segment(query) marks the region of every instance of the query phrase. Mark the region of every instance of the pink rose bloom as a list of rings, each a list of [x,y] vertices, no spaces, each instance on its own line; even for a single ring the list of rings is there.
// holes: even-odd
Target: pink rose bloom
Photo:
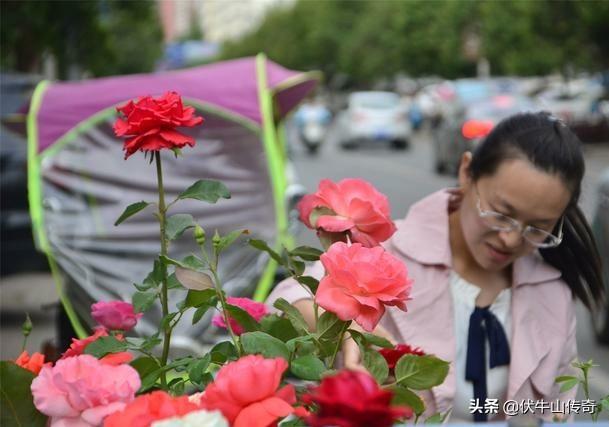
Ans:
[[[260,321],[264,316],[268,314],[268,310],[265,304],[254,301],[248,298],[228,297],[227,299],[227,303],[234,306],[238,306],[250,314],[256,321]],[[229,316],[229,320],[231,328],[236,335],[241,335],[245,330],[240,326],[238,322]],[[223,328],[228,328],[222,314],[218,314],[213,317],[212,322],[215,326]]]
[[[33,381],[31,387],[35,406],[42,413],[50,417],[50,427],[86,427],[101,426],[105,417],[124,408],[126,404],[132,401],[141,384],[137,371],[129,365],[112,366],[104,364],[92,356],[88,355],[81,355],[57,361],[54,367],[45,366]]]
[[[380,193],[369,183],[360,179],[345,179],[337,183],[325,179],[320,182],[318,190],[315,194],[304,196],[297,206],[300,214],[300,219],[307,227],[319,230],[320,234],[329,233],[341,233],[349,236],[352,242],[356,242],[368,247],[377,246],[394,234],[396,228],[390,217],[390,207],[387,197]]]
[[[134,328],[137,322],[143,315],[143,313],[135,313],[132,304],[122,301],[118,301],[102,302],[104,301],[95,303],[91,307],[91,314],[94,320],[101,325],[110,330],[119,330],[128,331]]]
[[[334,313],[343,321],[353,320],[370,333],[380,320],[385,311],[385,306],[395,306],[406,312],[405,302],[408,300],[412,281],[408,278],[406,266],[403,262],[380,247],[368,248],[358,243],[350,245],[340,242],[336,242],[319,258],[326,269],[326,275],[320,282],[315,298],[316,302],[324,309]]]
[[[200,400],[202,409],[221,411],[232,427],[267,427],[295,411],[292,406],[296,401],[295,390],[292,384],[279,389],[282,376],[289,364],[282,358],[266,359],[259,355],[248,355],[226,365],[220,369],[214,382],[208,385]]]

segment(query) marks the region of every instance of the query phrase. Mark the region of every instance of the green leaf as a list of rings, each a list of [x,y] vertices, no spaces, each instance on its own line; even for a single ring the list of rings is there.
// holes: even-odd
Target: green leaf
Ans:
[[[206,265],[203,260],[193,254],[190,254],[181,260],[180,267],[190,269],[196,271],[207,271],[208,269]]]
[[[167,288],[168,290],[177,289],[185,290],[185,289],[179,281],[176,276],[174,272],[172,274],[168,276],[167,284]]]
[[[130,364],[138,373],[141,379],[142,378],[155,371],[159,369],[160,367],[154,359],[150,357],[141,357],[132,361]]]
[[[204,201],[211,203],[216,203],[219,198],[230,199],[231,197],[230,193],[226,186],[221,182],[209,180],[199,180],[178,196],[178,199],[194,199]]]
[[[318,358],[312,355],[307,355],[293,360],[290,365],[290,369],[293,374],[299,378],[306,380],[315,381],[320,380],[322,375],[326,372],[326,368],[323,362]]]
[[[389,374],[389,369],[386,361],[380,353],[374,350],[368,349],[363,353],[362,363],[366,369],[376,380],[381,385],[387,378]]]
[[[137,393],[141,393],[149,389],[155,385],[158,378],[160,377],[161,373],[175,369],[178,370],[178,368],[186,366],[192,363],[193,358],[189,356],[179,359],[177,359],[170,363],[150,373],[143,378],[142,379],[140,390]]]
[[[248,312],[241,308],[235,305],[227,304],[227,311],[229,312],[229,316],[235,320],[245,331],[250,332],[256,331],[260,330],[260,325]]]
[[[120,341],[113,336],[105,336],[99,338],[87,345],[84,351],[85,354],[89,354],[99,358],[111,353],[115,353],[125,351],[129,348],[129,343],[125,341]]]
[[[195,226],[195,222],[191,214],[176,214],[167,218],[165,229],[165,233],[166,237],[170,240],[174,240],[182,235],[184,231]]]
[[[136,203],[129,205],[116,221],[113,225],[117,226],[133,215],[146,208],[150,203],[143,201],[141,201]]]
[[[214,363],[218,364],[222,364],[229,360],[234,360],[238,358],[238,353],[233,343],[228,341],[224,341],[217,344],[210,350],[211,360]]]
[[[160,328],[161,330],[165,330],[171,323],[179,313],[180,312],[172,312],[163,317],[160,324]]]
[[[193,290],[189,290],[187,296],[185,300],[185,307],[199,307],[204,305],[209,306],[214,306],[217,302],[217,297],[215,289],[207,289],[201,291]]]
[[[609,396],[604,397],[606,398],[601,399],[600,403],[602,408],[606,411],[609,411]]]
[[[305,263],[301,261],[298,261],[290,257],[287,257],[287,262],[289,269],[294,276],[300,276],[304,273],[305,267]]]
[[[268,246],[267,243],[261,240],[251,239],[247,241],[249,245],[259,250],[267,252],[271,257],[274,260],[280,265],[286,266],[280,255]]]
[[[395,387],[391,389],[393,393],[392,405],[407,406],[413,409],[414,413],[418,416],[422,414],[425,410],[425,406],[423,400],[415,393],[410,390],[402,387]]]
[[[425,390],[441,384],[447,376],[449,368],[449,363],[432,356],[426,356],[404,355],[398,361],[395,368],[395,372],[396,382],[399,384],[415,390]]]
[[[425,420],[424,424],[441,424],[443,419],[442,415],[440,413],[436,413]]]
[[[284,421],[279,424],[279,427],[307,427],[307,424],[300,418],[295,418],[288,421]]]
[[[313,354],[317,352],[317,347],[314,342],[312,336],[298,336],[287,341],[286,345],[290,353],[299,355],[300,356],[309,355]]]
[[[162,340],[159,337],[158,333],[156,334],[151,336],[145,339],[142,343],[140,348],[144,351],[150,351],[160,344],[161,344]]]
[[[278,309],[284,312],[287,317],[292,324],[296,331],[300,333],[308,334],[308,326],[302,314],[293,306],[284,299],[280,298],[274,302],[273,306]]]
[[[319,280],[313,277],[309,276],[298,276],[294,278],[300,283],[306,286],[311,290],[312,294],[315,294],[319,285]]]
[[[204,374],[207,370],[211,361],[211,356],[208,352],[203,358],[197,360],[190,365],[188,372],[189,377],[192,382],[196,384],[200,384],[202,382]]]
[[[240,338],[244,351],[249,354],[261,354],[265,357],[270,358],[281,357],[289,361],[289,352],[287,346],[280,340],[265,333],[257,331],[259,332],[250,332],[242,334]]]
[[[318,320],[316,331],[316,336],[320,339],[331,340],[338,339],[338,336],[348,322],[343,321],[338,318],[334,313],[327,311],[322,313]]]
[[[195,271],[188,269],[180,267],[176,267],[175,272],[176,278],[183,286],[188,289],[197,291],[201,291],[214,288],[214,284],[212,278],[206,273]]]
[[[559,383],[567,381],[576,380],[577,380],[577,377],[573,376],[560,376],[555,378],[555,383]]]
[[[291,256],[298,257],[306,261],[318,261],[320,257],[324,252],[316,248],[305,246],[300,246],[289,252]]]
[[[47,417],[40,413],[34,405],[32,394],[30,388],[35,375],[30,371],[20,367],[14,363],[9,361],[0,361],[0,425],[4,426],[43,427],[47,426]]]
[[[561,387],[560,390],[561,393],[565,392],[573,388],[579,384],[579,379],[575,378],[576,379],[573,379],[565,381],[564,382]]]
[[[193,325],[200,321],[201,319],[205,314],[211,307],[207,305],[203,305],[203,306],[198,307],[193,315],[192,319],[192,323]]]
[[[277,338],[284,342],[286,342],[298,336],[298,333],[293,326],[289,319],[273,314],[264,316],[260,321],[260,325],[261,331]]]
[[[362,332],[363,339],[370,345],[374,345],[383,348],[393,348],[394,346],[390,341],[382,337],[373,334]]]
[[[147,291],[143,292],[139,291],[133,294],[132,298],[132,302],[134,309],[134,311],[138,313],[142,313],[146,311],[151,307],[155,300],[157,296],[157,291]]]
[[[224,236],[220,238],[220,239],[216,245],[216,249],[218,253],[222,252],[225,249],[234,243],[241,235],[245,234],[249,234],[249,230],[235,230]]]

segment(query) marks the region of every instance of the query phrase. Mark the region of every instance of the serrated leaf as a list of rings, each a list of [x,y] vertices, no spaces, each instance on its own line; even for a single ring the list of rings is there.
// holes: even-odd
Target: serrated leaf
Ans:
[[[285,313],[285,314],[297,332],[307,334],[308,332],[308,326],[302,314],[295,307],[290,304],[283,298],[279,298],[274,302],[273,306],[278,309]]]
[[[44,427],[47,425],[47,417],[40,413],[34,405],[32,394],[30,387],[35,375],[30,371],[20,367],[14,363],[9,361],[0,361],[0,425],[5,426]]]
[[[185,307],[199,307],[203,305],[214,305],[217,300],[217,297],[215,289],[207,289],[201,291],[189,290],[187,296],[185,300]]]
[[[155,300],[157,296],[156,291],[148,291],[142,292],[138,291],[133,294],[132,298],[132,302],[134,309],[134,311],[138,313],[142,313],[146,311],[151,307]]]
[[[209,353],[211,356],[211,362],[218,364],[223,364],[228,360],[232,360],[237,359],[238,353],[233,343],[228,341],[224,341],[217,344],[211,349]]]
[[[113,336],[105,336],[99,338],[87,345],[84,351],[85,354],[89,354],[97,358],[100,358],[106,355],[111,353],[115,353],[125,351],[129,348],[129,343],[125,341],[120,341]]]
[[[425,406],[423,401],[417,394],[410,390],[406,389],[402,387],[395,387],[390,390],[393,392],[392,404],[399,406],[407,406],[411,408],[417,416],[421,415],[425,410]]]
[[[319,285],[319,280],[311,276],[298,276],[294,278],[300,283],[308,287],[313,295],[315,294]]]
[[[394,346],[390,341],[385,338],[373,334],[362,332],[362,335],[365,341],[370,345],[374,345],[383,348],[393,348]]]
[[[317,352],[317,347],[313,341],[313,336],[298,336],[287,341],[286,346],[290,353],[296,354],[299,356],[309,355],[313,354]]]
[[[235,242],[241,235],[245,235],[249,234],[249,230],[235,230],[226,235],[221,237],[216,245],[216,249],[218,253],[222,252],[223,250],[227,248]]]
[[[374,350],[368,349],[363,353],[362,362],[363,365],[368,371],[376,380],[381,385],[387,378],[389,374],[389,369],[386,361],[381,354]]]
[[[309,261],[318,261],[320,257],[324,252],[316,248],[305,246],[300,246],[290,251],[290,255],[301,258],[302,260]]]
[[[187,256],[180,261],[180,267],[198,271],[204,271],[209,270],[203,260],[192,254]]]
[[[204,201],[211,203],[216,203],[219,198],[230,199],[231,197],[229,190],[223,183],[217,181],[207,180],[199,180],[178,196],[178,199],[194,199]]]
[[[189,368],[188,373],[190,380],[194,383],[199,383],[203,380],[203,376],[209,366],[211,359],[211,355],[208,353],[202,358],[192,363]]]
[[[290,371],[299,378],[306,380],[315,381],[320,380],[322,376],[327,370],[323,362],[318,358],[312,355],[306,355],[292,360],[290,367]]]
[[[570,380],[564,381],[560,389],[561,394],[562,393],[567,391],[573,388],[579,384],[579,379],[575,378]]]
[[[176,267],[175,272],[176,277],[179,282],[186,288],[192,290],[202,291],[206,289],[214,288],[214,284],[212,278],[208,274],[180,267]]]
[[[396,382],[401,385],[416,390],[425,390],[441,384],[447,376],[449,368],[449,363],[433,356],[425,355],[427,356],[404,355],[398,361],[395,368],[395,372]]]
[[[138,373],[141,379],[142,378],[151,373],[159,369],[160,367],[154,359],[150,357],[139,357],[131,362],[130,364]]]
[[[269,247],[267,243],[261,240],[251,239],[247,241],[249,245],[257,249],[268,253],[274,261],[275,260],[279,265],[283,265],[285,266],[284,262],[279,254],[275,251]]]
[[[289,269],[292,273],[292,275],[297,276],[301,276],[304,272],[305,268],[305,264],[303,261],[299,261],[294,259],[288,256],[287,261],[287,262]]]
[[[348,322],[343,321],[338,318],[333,312],[326,311],[319,317],[316,329],[316,336],[320,339],[330,340],[334,339],[338,339],[338,336]]]
[[[201,319],[205,314],[211,307],[207,305],[203,305],[203,306],[198,307],[193,315],[192,319],[192,323],[193,325],[200,321]]]
[[[281,340],[281,341],[286,342],[298,336],[298,333],[293,326],[289,319],[274,314],[263,316],[260,322],[260,327],[262,331]]]
[[[144,201],[140,201],[129,205],[119,217],[114,224],[116,227],[130,217],[134,215],[147,207],[150,203]]]
[[[166,223],[165,229],[165,233],[166,237],[170,240],[174,240],[182,235],[184,231],[195,226],[194,218],[189,214],[176,214],[167,218]]]
[[[289,361],[289,352],[286,344],[280,341],[280,340],[265,333],[257,331],[259,332],[249,332],[245,333],[240,336],[241,341],[244,351],[248,354],[261,354],[265,357],[270,358],[281,357]]]
[[[244,330],[248,332],[259,331],[260,327],[259,323],[246,311],[240,307],[231,304],[227,304],[226,307],[230,317],[236,321]]]

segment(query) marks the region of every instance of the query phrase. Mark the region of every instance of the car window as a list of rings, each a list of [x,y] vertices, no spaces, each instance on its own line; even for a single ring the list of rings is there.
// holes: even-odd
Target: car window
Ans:
[[[399,104],[399,96],[392,93],[358,93],[352,95],[351,101],[351,105],[355,107],[370,109],[391,109],[397,107]]]

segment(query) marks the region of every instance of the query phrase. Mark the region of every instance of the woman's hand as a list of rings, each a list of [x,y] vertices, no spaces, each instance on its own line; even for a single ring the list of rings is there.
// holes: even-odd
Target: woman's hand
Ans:
[[[359,348],[356,342],[350,337],[344,341],[342,348],[344,367],[348,369],[367,372],[361,361],[361,356]],[[391,342],[393,345],[397,345],[397,341],[386,329],[379,325],[374,329],[373,334],[384,338]],[[351,329],[357,330],[363,332],[363,331],[357,324],[352,324]]]

